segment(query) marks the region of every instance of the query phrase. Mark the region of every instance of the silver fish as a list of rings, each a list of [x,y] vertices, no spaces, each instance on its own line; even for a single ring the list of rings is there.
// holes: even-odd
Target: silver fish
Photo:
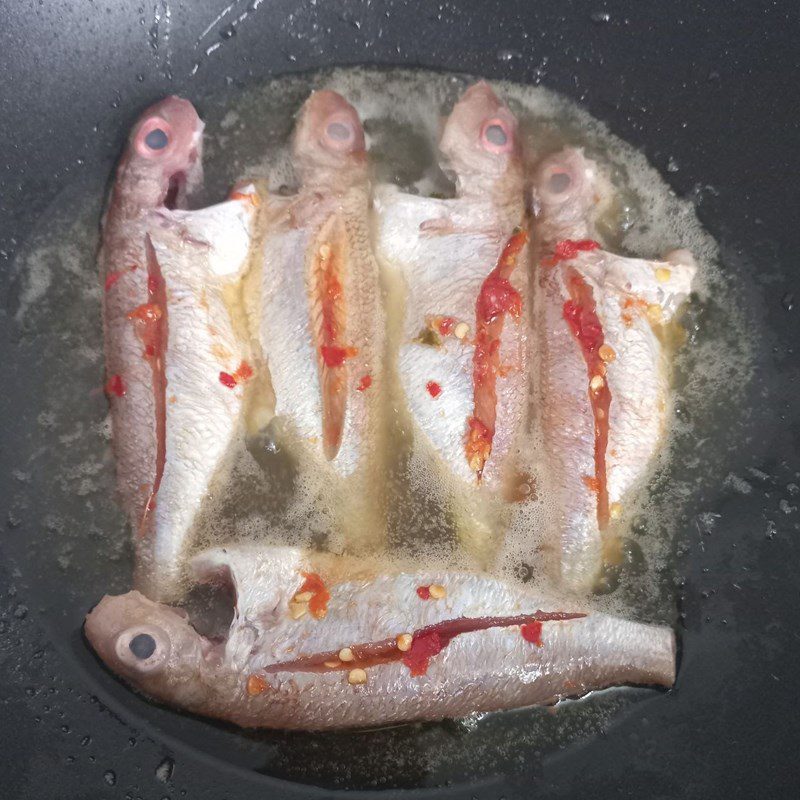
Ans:
[[[135,585],[158,599],[175,595],[190,533],[214,478],[219,473],[237,426],[244,388],[238,378],[248,371],[246,346],[237,333],[224,299],[225,286],[236,282],[247,262],[255,207],[253,186],[244,188],[225,203],[196,211],[181,210],[186,191],[199,184],[202,125],[190,103],[172,96],[147,110],[136,124],[120,164],[104,224],[100,263],[105,282],[104,301],[107,389],[110,398],[119,492],[133,529],[137,554]]]
[[[368,222],[370,194],[364,132],[357,112],[344,98],[332,91],[317,91],[310,96],[299,113],[293,141],[293,162],[300,181],[299,192],[291,198],[270,197],[264,245],[260,293],[255,313],[261,346],[270,371],[275,397],[275,415],[288,423],[311,458],[311,469],[329,469],[332,482],[342,487],[342,494],[351,498],[347,529],[352,535],[365,512],[352,506],[376,506],[374,494],[369,501],[368,480],[375,486],[376,458],[382,457],[381,399],[384,323],[377,268],[371,249]],[[381,523],[374,521],[366,526],[374,528]]]
[[[607,532],[641,484],[664,438],[669,400],[669,355],[660,338],[688,295],[696,269],[690,254],[680,250],[668,263],[629,258],[606,252],[596,240],[595,219],[609,191],[595,164],[579,150],[568,148],[544,160],[535,174],[533,192],[537,290],[533,316],[540,369],[537,405],[548,463],[543,489],[559,508],[560,570],[565,584],[585,590],[597,578],[605,555],[613,557],[613,541]]]
[[[444,127],[440,147],[445,166],[456,178],[456,198],[443,200],[402,193],[393,186],[376,189],[376,253],[388,272],[399,275],[405,288],[405,311],[397,360],[401,384],[421,442],[425,442],[450,471],[471,488],[481,483],[493,491],[506,481],[527,404],[528,281],[524,255],[527,232],[514,230],[524,225],[523,177],[516,119],[484,81],[470,87],[455,106]]]
[[[433,572],[353,575],[352,566],[290,548],[213,550],[197,556],[192,564],[199,579],[229,582],[237,602],[228,638],[217,644],[195,632],[183,611],[153,602],[137,592],[103,598],[86,617],[85,632],[92,646],[107,666],[145,695],[193,713],[224,719],[242,726],[317,730],[462,716],[470,713],[549,703],[614,684],[672,685],[675,673],[675,646],[673,630],[592,613],[551,611],[553,603],[521,589],[479,575]]]

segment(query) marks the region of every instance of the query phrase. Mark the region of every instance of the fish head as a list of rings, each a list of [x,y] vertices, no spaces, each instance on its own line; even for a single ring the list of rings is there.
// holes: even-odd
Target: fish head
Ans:
[[[184,204],[186,197],[202,182],[202,134],[204,126],[192,104],[188,101],[174,96],[169,96],[148,108],[138,119],[131,132],[126,149],[120,164],[118,184],[129,190],[135,202],[143,207],[165,206],[178,207]]]
[[[536,170],[532,184],[532,205],[535,214],[553,228],[556,235],[577,238],[594,235],[594,223],[608,204],[612,193],[610,185],[593,160],[586,157],[581,149],[567,147],[543,159]]]
[[[455,105],[443,128],[439,146],[446,171],[452,171],[455,175],[460,193],[468,193],[472,190],[482,191],[487,184],[518,170],[520,162],[520,145],[517,120],[509,109],[496,95],[488,83],[482,81],[469,87]]]
[[[208,660],[211,643],[199,635],[190,624],[186,613],[181,610],[153,602],[137,591],[115,596],[105,595],[86,617],[84,628],[85,634],[96,653],[112,672],[121,676],[145,694],[154,697],[176,700],[181,696],[197,691],[199,677]],[[185,696],[180,699],[185,702],[191,699]]]
[[[366,165],[366,147],[363,127],[357,111],[338,93],[328,90],[314,91],[303,105],[298,115],[293,142],[293,154],[299,177],[305,184],[324,182],[333,174],[338,182],[348,177],[353,168]]]

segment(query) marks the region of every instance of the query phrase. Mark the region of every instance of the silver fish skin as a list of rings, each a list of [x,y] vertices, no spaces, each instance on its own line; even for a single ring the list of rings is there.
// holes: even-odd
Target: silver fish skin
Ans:
[[[167,599],[176,594],[184,550],[195,518],[231,438],[243,388],[227,389],[218,380],[222,370],[234,372],[243,357],[221,295],[224,283],[236,280],[246,261],[253,215],[251,206],[244,198],[197,211],[183,211],[187,193],[197,188],[201,180],[202,123],[189,102],[171,96],[148,109],[135,124],[120,163],[105,219],[99,260],[104,286],[103,308],[107,379],[119,494],[130,521],[137,550],[135,584],[154,598]]]
[[[628,258],[607,252],[596,243],[595,221],[611,190],[595,164],[579,150],[568,148],[547,158],[537,169],[533,183],[536,291],[533,317],[539,368],[537,401],[538,427],[543,435],[548,463],[543,482],[559,511],[555,526],[560,532],[560,573],[565,584],[580,591],[592,587],[604,560],[604,530],[636,496],[664,439],[670,394],[668,354],[658,335],[671,320],[689,295],[696,268],[690,253],[680,250],[667,262]],[[589,293],[606,348],[602,365],[590,367],[583,349],[566,318],[565,305],[574,300],[575,287],[582,284]],[[602,407],[601,394],[611,394],[606,420],[597,418],[592,399]],[[568,240],[580,243],[570,257],[558,257],[558,245]],[[605,447],[596,439],[596,424],[608,431]],[[602,452],[606,469],[599,469],[598,452]]]
[[[542,623],[539,646],[521,636],[520,615],[531,617],[554,604],[521,589],[478,575],[431,572],[352,576],[336,584],[331,578],[338,570],[333,561],[290,548],[246,549],[208,551],[192,562],[200,579],[230,581],[236,592],[236,609],[227,641],[218,644],[203,638],[191,627],[183,611],[153,602],[137,592],[105,597],[86,617],[85,632],[92,646],[106,665],[144,695],[181,709],[251,727],[319,730],[464,716],[470,713],[549,703],[616,684],[672,685],[675,675],[675,644],[673,630],[590,613],[586,617]],[[412,676],[409,667],[399,659],[365,667],[366,682],[354,686],[349,669],[362,661],[340,662],[336,668],[320,666],[320,653],[335,660],[344,647],[360,653],[359,645],[377,642],[392,651],[396,637],[432,625],[489,617],[498,626],[457,634],[429,661],[425,674]],[[331,595],[324,618],[307,613],[297,618],[290,612],[307,570],[320,572]],[[417,588],[439,584],[446,590],[445,598],[422,600]]]
[[[381,303],[378,269],[372,252],[369,229],[370,186],[364,132],[356,110],[342,97],[333,91],[314,91],[299,112],[293,140],[293,163],[301,184],[295,197],[270,197],[263,249],[263,267],[257,317],[260,343],[270,374],[275,395],[275,413],[300,440],[300,451],[310,469],[327,470],[331,484],[352,499],[347,515],[349,536],[365,515],[372,521],[365,527],[380,526],[380,522],[360,506],[369,504],[367,483],[375,478],[382,445],[383,427],[381,405],[385,319]]]
[[[176,595],[196,524],[201,517],[205,500],[226,479],[235,443],[242,434],[244,396],[256,366],[250,354],[247,333],[235,324],[225,293],[237,283],[248,264],[258,198],[254,185],[239,186],[228,201],[196,211],[158,209],[150,215],[147,236],[165,285],[167,338],[163,357],[166,384],[164,414],[164,466],[158,491],[139,531],[134,585],[154,600]]]
[[[147,259],[145,249],[146,226],[150,210],[164,206],[168,199],[177,207],[184,204],[186,192],[201,181],[202,123],[189,101],[170,97],[147,109],[133,128],[120,163],[102,226],[102,241],[99,257],[101,279],[104,283],[103,310],[106,372],[110,382],[118,375],[123,384],[111,396],[113,442],[117,465],[118,491],[134,530],[138,529],[155,479],[157,440],[151,366],[142,356],[143,346],[127,314],[149,301]],[[147,146],[147,136],[155,146],[162,143],[158,130],[168,137],[169,144],[161,149]]]
[[[496,399],[486,396],[494,429],[489,457],[472,462],[466,450],[470,419],[479,415],[473,379],[478,296],[515,228],[524,224],[523,176],[516,119],[484,81],[470,87],[455,106],[444,127],[440,145],[444,167],[456,176],[456,196],[452,199],[435,199],[406,194],[391,186],[378,186],[375,197],[375,243],[379,261],[389,276],[400,279],[405,293],[404,317],[397,350],[397,367],[403,391],[416,428],[415,440],[430,450],[446,469],[470,489],[482,484],[492,491],[501,488],[507,476],[527,403],[528,355],[527,349],[528,277],[523,256],[508,280],[523,302],[519,320],[506,313],[499,342],[502,369],[496,383]],[[455,323],[441,336],[436,328],[442,318]]]

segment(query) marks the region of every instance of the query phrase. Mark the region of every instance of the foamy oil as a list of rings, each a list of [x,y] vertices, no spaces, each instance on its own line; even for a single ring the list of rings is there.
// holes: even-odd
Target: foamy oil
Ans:
[[[667,436],[645,488],[625,512],[620,563],[609,569],[592,601],[603,609],[645,620],[675,624],[674,552],[685,524],[685,511],[708,474],[723,464],[732,444],[724,434],[741,413],[736,400],[752,374],[753,347],[743,293],[719,263],[717,245],[698,221],[692,202],[678,197],[645,157],[573,102],[543,88],[496,82],[493,86],[518,117],[529,165],[565,145],[583,147],[608,175],[615,189],[614,211],[603,220],[602,233],[608,249],[650,259],[678,246],[691,250],[699,265],[694,291],[682,317],[687,342],[676,352]],[[60,194],[19,256],[13,306],[20,353],[37,375],[37,425],[19,456],[18,491],[8,512],[33,531],[25,556],[74,607],[87,609],[105,593],[129,589],[132,552],[128,527],[113,498],[114,485],[107,406],[103,393],[103,347],[100,317],[101,288],[95,259],[107,171],[88,172]],[[438,165],[436,143],[442,121],[471,80],[467,76],[419,71],[387,71],[358,68],[281,78],[222,97],[192,97],[205,121],[205,184],[196,204],[219,202],[239,179],[261,180],[271,193],[291,194],[297,185],[288,149],[295,114],[311,89],[330,88],[342,93],[358,110],[366,132],[374,182],[395,184],[408,193],[451,197],[454,186]],[[558,706],[555,712],[533,709],[431,725],[404,726],[380,731],[315,735],[213,733],[222,748],[261,747],[263,771],[290,779],[336,786],[414,786],[518,770],[570,742],[603,730],[611,716],[647,695],[647,690],[617,689]],[[243,434],[234,472],[209,500],[196,547],[245,539],[326,548],[335,525],[338,498],[325,471],[317,469],[295,444],[283,421],[274,420],[256,436]],[[474,569],[475,561],[458,546],[451,486],[417,449],[408,415],[397,390],[386,398],[392,425],[385,506],[388,532],[381,532],[387,560],[396,568],[441,565]],[[553,590],[541,554],[548,538],[549,499],[534,492],[523,503],[490,505],[488,519],[498,526],[496,546],[507,536],[516,544],[492,569],[506,578]],[[400,311],[389,308],[390,325]]]

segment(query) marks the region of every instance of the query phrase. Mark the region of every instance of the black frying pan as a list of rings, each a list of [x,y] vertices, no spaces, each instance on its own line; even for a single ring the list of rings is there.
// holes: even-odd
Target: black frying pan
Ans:
[[[2,511],[0,586],[0,796],[11,798],[225,798],[330,796],[331,792],[307,786],[370,788],[421,788],[440,797],[751,797],[796,798],[800,793],[796,684],[800,657],[798,564],[798,439],[800,428],[795,347],[800,331],[800,228],[796,221],[800,100],[797,43],[800,31],[794,3],[600,2],[372,2],[241,0],[216,24],[229,0],[39,3],[4,2],[0,32],[0,262],[3,274]],[[677,193],[695,197],[700,218],[722,244],[722,261],[739,285],[757,342],[757,377],[740,393],[741,421],[723,434],[739,445],[710,470],[681,516],[683,554],[678,560],[682,655],[677,686],[672,692],[596,696],[592,715],[567,709],[563,749],[538,747],[535,735],[515,750],[515,733],[542,725],[543,711],[516,712],[488,725],[479,747],[468,729],[451,723],[348,735],[244,734],[147,704],[116,683],[87,650],[79,629],[98,580],[110,591],[125,590],[128,578],[109,561],[106,574],[83,583],[80,571],[60,563],[49,544],[78,531],[105,560],[104,540],[81,503],[53,509],[46,481],[13,472],[33,450],[73,446],[50,434],[40,418],[42,387],[51,377],[38,367],[58,321],[15,319],[21,283],[14,260],[40,216],[76,182],[108,175],[131,123],[149,102],[172,91],[202,102],[277,73],[361,62],[435,67],[544,84],[579,100],[664,169],[671,157],[680,169],[667,175]],[[86,308],[86,336],[99,335],[99,304]],[[746,476],[751,491],[743,495],[725,476]],[[100,380],[101,365],[87,370],[87,385]],[[431,747],[453,756],[431,760]],[[207,57],[206,46],[224,43]]]

